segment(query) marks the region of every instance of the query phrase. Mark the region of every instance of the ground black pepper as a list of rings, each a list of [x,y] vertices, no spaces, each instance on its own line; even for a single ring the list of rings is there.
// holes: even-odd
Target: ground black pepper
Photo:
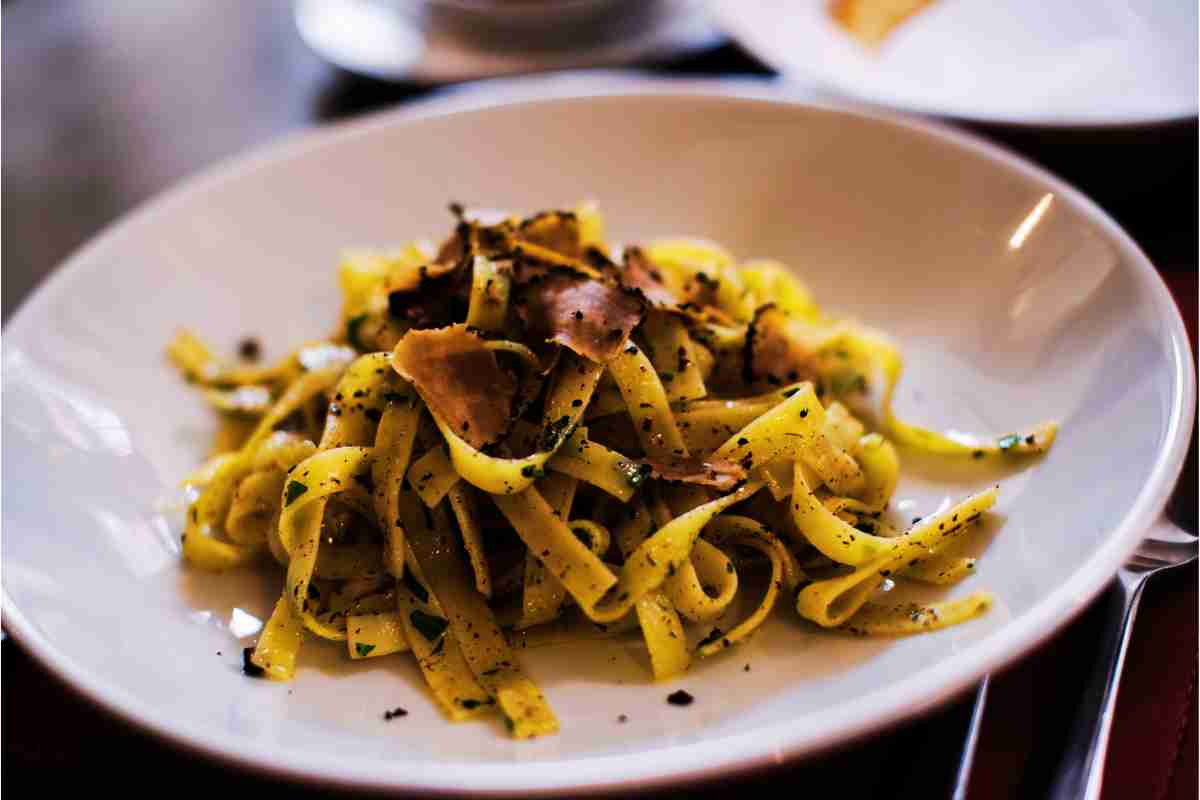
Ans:
[[[266,674],[264,669],[251,661],[251,657],[254,651],[254,647],[246,647],[243,651],[243,671],[247,676],[254,677],[261,677]]]
[[[243,360],[250,361],[257,361],[261,354],[261,348],[257,339],[252,337],[246,337],[238,344],[238,351],[239,355]]]

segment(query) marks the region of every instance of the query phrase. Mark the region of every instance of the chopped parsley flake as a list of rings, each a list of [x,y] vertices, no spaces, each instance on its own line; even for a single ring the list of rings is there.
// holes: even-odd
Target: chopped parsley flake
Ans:
[[[590,549],[592,546],[593,540],[591,534],[585,530],[577,528],[571,528],[572,532],[578,540]]]
[[[428,602],[429,598],[429,592],[420,582],[415,579],[410,571],[405,571],[401,582],[422,602]]]
[[[548,423],[541,433],[540,451],[553,451],[564,439],[569,438],[574,431],[570,416],[564,415],[558,419]]]
[[[629,486],[636,489],[644,482],[651,472],[650,465],[641,463],[626,461],[621,461],[616,465],[616,469],[620,472]]]
[[[414,627],[430,642],[437,640],[446,630],[448,623],[445,619],[424,612],[419,609],[415,609],[410,612],[410,620]]]
[[[247,676],[254,677],[261,677],[266,673],[263,668],[252,662],[251,658],[255,648],[251,647],[246,647],[243,651],[243,671]]]
[[[358,332],[360,327],[368,318],[368,314],[364,313],[350,318],[347,322],[347,339],[350,345],[359,351],[364,351],[368,348],[358,339]]]
[[[285,491],[285,506],[289,506],[298,498],[308,490],[308,486],[295,480],[288,482]]]

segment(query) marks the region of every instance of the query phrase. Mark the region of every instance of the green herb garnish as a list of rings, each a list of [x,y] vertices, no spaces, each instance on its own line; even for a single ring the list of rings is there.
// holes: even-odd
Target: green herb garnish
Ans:
[[[865,376],[856,372],[849,372],[836,374],[830,377],[830,390],[833,395],[843,395],[858,392],[866,392],[867,388],[867,384]]]
[[[622,475],[627,483],[633,488],[637,488],[650,476],[651,470],[650,465],[641,463],[626,461],[617,463],[616,468]]]
[[[356,643],[355,647],[356,653],[358,657],[366,657],[374,650],[376,646],[372,644]]]
[[[420,582],[415,579],[410,571],[405,571],[401,582],[422,602],[428,602],[429,598],[429,594],[427,590]]]
[[[571,528],[572,532],[578,540],[590,549],[592,547],[593,541],[592,535],[586,530],[575,528]]]
[[[364,313],[350,318],[347,322],[347,339],[351,346],[360,351],[364,351],[367,349],[358,338],[358,332],[359,328],[368,318],[368,314]]]
[[[285,490],[285,506],[290,506],[295,500],[306,492],[309,488],[304,484],[293,480],[288,483]]]
[[[418,609],[410,611],[410,620],[413,625],[429,642],[433,642],[444,633],[448,625],[447,620],[424,612]]]
[[[571,424],[570,416],[565,415],[552,422],[547,423],[540,436],[540,450],[544,452],[556,449],[561,442],[573,434],[575,426]]]

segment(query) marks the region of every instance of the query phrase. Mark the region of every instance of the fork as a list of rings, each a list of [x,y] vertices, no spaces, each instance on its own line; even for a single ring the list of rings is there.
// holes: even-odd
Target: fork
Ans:
[[[1055,800],[1099,800],[1108,742],[1123,665],[1143,589],[1150,577],[1160,572],[1192,563],[1197,559],[1197,538],[1164,518],[1154,526],[1132,556],[1117,574],[1109,602],[1110,619],[1074,725],[1074,731],[1048,795]],[[979,685],[952,792],[952,800],[965,800],[987,695],[988,679],[987,675]]]
[[[1048,795],[1055,800],[1099,800],[1106,755],[1122,670],[1143,589],[1151,577],[1164,571],[1193,563],[1197,558],[1197,537],[1164,519],[1153,527],[1133,555],[1119,571],[1109,601],[1110,620],[1075,721],[1074,730]]]

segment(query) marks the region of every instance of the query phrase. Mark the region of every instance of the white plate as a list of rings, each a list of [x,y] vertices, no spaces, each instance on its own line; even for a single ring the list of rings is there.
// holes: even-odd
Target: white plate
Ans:
[[[1108,0],[1085,3],[1060,3],[1041,0],[940,0],[899,26],[873,54],[828,18],[829,0],[716,0],[713,11],[724,28],[755,54],[786,74],[877,104],[952,117],[1018,125],[1083,127],[1149,124],[1198,115],[1197,3],[1153,0]]]
[[[414,790],[487,790],[512,793],[657,784],[722,773],[813,752],[929,708],[1033,646],[1087,603],[1157,517],[1181,464],[1195,408],[1194,380],[1185,332],[1167,290],[1136,246],[1096,206],[1062,183],[995,147],[939,126],[787,101],[720,96],[721,85],[645,84],[635,96],[610,95],[472,110],[464,98],[308,134],[188,182],[110,230],[68,261],[13,318],[3,341],[3,574],[5,625],[49,668],[105,706],[181,744],[241,763],[313,781]],[[181,323],[229,347],[243,334],[261,335],[271,353],[329,329],[336,315],[335,258],[347,244],[385,244],[445,230],[447,200],[523,210],[572,203],[587,196],[601,203],[615,236],[627,241],[669,232],[710,236],[744,256],[778,256],[798,268],[824,303],[892,330],[911,358],[899,409],[918,421],[1001,432],[1047,416],[1065,424],[1053,452],[1026,472],[1001,476],[977,466],[942,472],[911,458],[901,492],[915,515],[1002,477],[999,517],[980,534],[980,574],[952,593],[988,586],[999,601],[984,619],[907,641],[864,640],[819,633],[783,612],[754,641],[665,684],[652,684],[636,646],[582,645],[520,654],[563,722],[562,735],[531,742],[510,742],[493,722],[450,725],[430,706],[415,666],[404,656],[348,664],[337,647],[306,644],[296,682],[282,685],[243,678],[238,661],[279,587],[254,573],[214,576],[183,569],[178,562],[180,520],[157,505],[202,455],[213,422],[200,401],[165,365],[162,346]],[[698,698],[688,709],[666,705],[665,695],[682,686]],[[385,724],[380,713],[398,705],[410,716]],[[1021,224],[1051,196],[1037,224]]]
[[[660,0],[634,25],[597,43],[554,47],[496,47],[470,41],[452,31],[432,24],[414,12],[386,3],[357,0],[296,0],[295,20],[302,39],[319,55],[347,71],[387,81],[408,81],[433,84],[534,72],[620,65],[675,57],[718,45],[724,38],[711,24],[698,0]]]

